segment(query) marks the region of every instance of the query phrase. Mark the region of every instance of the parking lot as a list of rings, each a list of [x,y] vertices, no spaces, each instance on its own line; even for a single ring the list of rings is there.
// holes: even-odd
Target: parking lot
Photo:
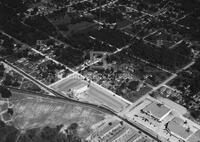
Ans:
[[[127,102],[122,99],[118,98],[115,95],[115,94],[93,83],[91,83],[88,88],[87,91],[84,92],[80,95],[85,95],[87,96],[87,100],[82,100],[85,101],[89,101],[89,103],[94,103],[94,102],[98,104],[98,105],[102,105],[111,109],[114,111],[119,112],[121,111],[129,105]],[[58,82],[58,83],[52,85],[51,87],[57,91],[58,91],[64,94],[64,92],[68,92],[70,90],[68,89],[73,89],[77,87],[78,86],[84,85],[88,85],[88,82],[80,78],[71,76],[70,77]]]

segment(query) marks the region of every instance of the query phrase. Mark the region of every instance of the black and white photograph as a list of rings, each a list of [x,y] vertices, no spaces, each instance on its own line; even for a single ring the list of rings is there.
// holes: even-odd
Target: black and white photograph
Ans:
[[[200,142],[200,0],[0,0],[0,142]]]

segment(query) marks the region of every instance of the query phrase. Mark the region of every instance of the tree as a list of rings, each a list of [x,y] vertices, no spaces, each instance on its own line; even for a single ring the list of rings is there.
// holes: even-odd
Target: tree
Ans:
[[[58,133],[55,129],[51,128],[48,126],[44,128],[43,129],[41,133],[41,138],[45,140],[53,140],[57,134]]]
[[[6,125],[3,121],[0,120],[0,142],[15,142],[17,137],[18,132],[19,132],[15,127]]]
[[[5,86],[10,86],[12,83],[12,76],[8,74],[5,75],[5,81],[4,79],[3,83]]]
[[[4,65],[2,64],[0,64],[0,78],[3,77],[5,69]]]
[[[9,90],[5,87],[4,86],[0,86],[0,93],[3,99],[4,98],[10,98],[12,95],[13,94],[9,91],[11,90]]]
[[[136,91],[138,86],[140,82],[138,81],[131,81],[130,83],[129,81],[128,88],[134,91]]]
[[[7,112],[8,114],[13,115],[14,112],[12,108],[8,108]]]
[[[190,112],[191,116],[195,118],[196,119],[200,117],[200,110],[191,110]]]
[[[25,5],[23,0],[1,0],[1,2],[2,4],[12,8],[13,9],[17,12],[20,12],[21,14],[27,10],[27,8],[26,3]]]

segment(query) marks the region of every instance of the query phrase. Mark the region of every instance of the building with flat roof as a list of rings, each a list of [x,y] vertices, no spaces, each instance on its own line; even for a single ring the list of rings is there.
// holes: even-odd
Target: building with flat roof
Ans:
[[[102,127],[97,133],[95,136],[95,142],[132,142],[137,139],[140,138],[141,138],[141,134],[135,129],[128,127],[130,126],[126,124],[125,125],[123,121],[114,120],[116,121],[106,122],[108,123],[104,124],[106,126],[100,126]]]
[[[163,104],[158,103],[156,102],[152,102],[152,103],[148,105],[140,111],[142,111],[142,112],[147,114],[148,115],[152,116],[152,117],[160,122],[171,112],[171,109],[167,107]]]
[[[127,133],[127,130],[128,132],[130,128],[127,127],[123,127],[121,130],[107,140],[107,141],[112,142],[116,142],[121,138]]]
[[[99,136],[102,137],[109,133],[111,131],[113,131],[111,130],[117,127],[122,125],[120,123],[119,121],[112,121],[114,122],[110,122],[104,127],[103,128],[99,133]]]
[[[80,94],[86,92],[88,89],[88,84],[81,84],[79,85],[72,88],[72,89],[75,94]]]
[[[200,129],[196,131],[193,135],[189,137],[188,142],[200,142]]]
[[[187,126],[185,125],[185,121],[178,117],[173,118],[170,122],[168,122],[166,127],[169,132],[174,136],[178,138],[186,141],[189,136],[190,136],[194,133],[190,130],[189,126]]]

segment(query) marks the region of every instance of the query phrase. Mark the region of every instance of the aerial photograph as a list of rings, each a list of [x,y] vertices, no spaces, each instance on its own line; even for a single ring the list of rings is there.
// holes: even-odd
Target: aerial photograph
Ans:
[[[0,142],[200,142],[200,0],[0,0]]]

